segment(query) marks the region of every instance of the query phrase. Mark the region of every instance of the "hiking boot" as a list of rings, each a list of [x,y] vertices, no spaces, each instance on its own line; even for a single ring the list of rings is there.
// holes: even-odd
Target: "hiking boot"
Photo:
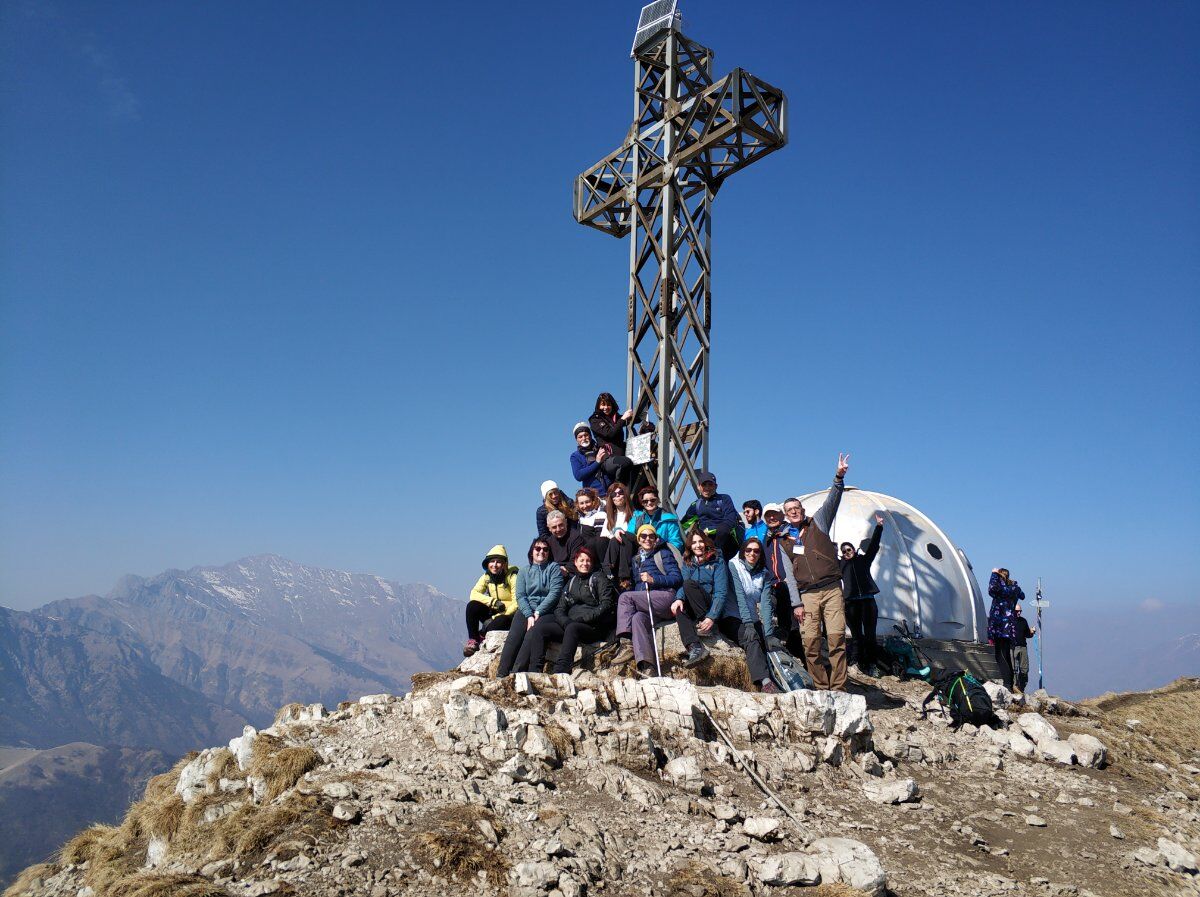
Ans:
[[[689,648],[685,659],[683,662],[683,667],[693,667],[708,657],[710,653],[706,646],[701,643],[696,643]]]
[[[615,666],[628,664],[634,660],[634,655],[631,642],[627,640],[623,640],[617,651],[614,655],[610,663]]]
[[[463,646],[463,657],[469,657],[475,654],[479,647],[479,641],[475,639],[469,639]]]
[[[767,680],[762,685],[760,689],[760,693],[767,694],[781,694],[780,690],[773,681]]]
[[[642,661],[638,663],[635,671],[637,676],[643,678],[653,678],[656,674],[654,666],[647,661]]]

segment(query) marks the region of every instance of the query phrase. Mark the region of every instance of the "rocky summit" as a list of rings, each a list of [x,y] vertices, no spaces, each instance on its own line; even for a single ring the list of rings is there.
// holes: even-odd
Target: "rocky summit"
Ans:
[[[630,679],[611,671],[488,678],[504,634],[490,634],[481,652],[455,671],[417,675],[405,696],[370,694],[330,712],[320,704],[285,706],[268,729],[247,728],[227,744],[192,754],[150,783],[119,825],[87,828],[63,847],[56,863],[30,867],[6,893],[10,896],[223,895],[444,895],[733,897],[737,895],[1065,895],[1200,894],[1195,861],[1200,838],[1199,680],[1183,680],[1155,693],[1112,695],[1077,706],[1041,693],[1020,698],[992,686],[999,726],[952,728],[940,712],[921,716],[924,683],[856,679],[847,695],[805,691],[769,696],[705,682],[703,663],[691,678]]]

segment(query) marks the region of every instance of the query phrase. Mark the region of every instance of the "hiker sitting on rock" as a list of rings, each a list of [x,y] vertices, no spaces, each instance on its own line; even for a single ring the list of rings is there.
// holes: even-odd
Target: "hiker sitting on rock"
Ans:
[[[632,560],[633,589],[622,593],[618,599],[616,632],[618,639],[625,642],[614,658],[613,664],[622,664],[636,659],[636,672],[643,677],[657,675],[653,623],[671,619],[671,606],[682,583],[682,576],[674,556],[667,543],[660,539],[654,527],[644,523],[636,531],[639,549]]]
[[[463,649],[463,655],[469,657],[476,653],[483,635],[488,631],[508,629],[517,610],[515,593],[518,567],[509,565],[506,549],[503,545],[495,545],[482,561],[484,572],[471,591],[466,608],[466,623],[469,637]]]
[[[856,549],[852,543],[844,542],[840,545],[842,586],[845,603],[845,611],[856,652],[856,661],[859,671],[868,676],[877,676],[876,662],[878,653],[876,630],[878,618],[878,610],[875,595],[880,591],[871,574],[871,566],[880,548],[884,519],[881,515],[875,514],[876,525],[869,540],[865,541],[861,549]]]
[[[580,533],[586,545],[593,549],[598,557],[602,556],[601,535],[606,519],[605,509],[599,497],[594,489],[580,489],[576,494],[576,509],[579,515],[579,523]]]
[[[544,537],[548,535],[547,517],[550,512],[557,510],[562,512],[567,518],[569,527],[577,526],[578,520],[578,515],[575,507],[553,480],[546,480],[541,485],[541,493],[543,497],[543,502],[537,509],[536,516],[537,534]]]
[[[516,598],[517,606],[501,656],[497,677],[508,676],[515,667],[522,670],[527,663],[527,657],[520,657],[527,633],[543,615],[550,613],[561,596],[563,588],[563,575],[558,564],[552,560],[549,540],[539,537],[532,542],[528,555],[529,565],[519,569],[516,584]]]
[[[617,592],[629,590],[632,586],[631,561],[636,548],[636,538],[627,528],[634,509],[629,497],[629,487],[618,482],[609,489],[605,507],[605,524],[601,531],[601,540],[604,547],[602,568],[613,583]]]
[[[542,672],[547,642],[561,642],[560,651],[554,667],[553,673],[571,673],[578,644],[599,641],[605,638],[613,623],[616,600],[615,590],[608,578],[601,570],[595,554],[589,546],[578,548],[572,562],[576,571],[568,576],[562,596],[555,605],[553,614],[543,615],[529,632],[526,640],[528,648],[528,662],[525,669],[529,672]]]
[[[632,515],[628,528],[629,532],[634,533],[644,524],[649,524],[655,529],[659,537],[682,552],[683,546],[682,534],[677,516],[661,508],[658,489],[652,485],[646,485],[637,491],[637,504],[640,509]]]
[[[585,488],[595,489],[600,496],[604,496],[611,484],[617,481],[628,481],[632,462],[622,455],[616,455],[611,445],[597,443],[588,424],[584,422],[578,422],[572,431],[576,442],[576,450],[569,456],[574,478]]]
[[[550,548],[552,560],[564,568],[564,572],[569,572],[572,568],[572,559],[578,549],[586,544],[578,526],[571,528],[565,513],[557,510],[547,514],[548,535],[542,538]]]
[[[762,628],[758,621],[758,607],[748,607],[743,615],[742,604],[731,595],[730,571],[711,537],[700,528],[693,528],[688,534],[688,547],[682,572],[683,584],[671,606],[684,645],[688,652],[683,665],[690,667],[702,662],[710,653],[699,638],[717,632],[732,640],[736,640],[744,651],[751,678],[765,692],[773,693],[778,691],[771,681],[765,653]],[[761,544],[754,540],[759,566],[761,571]]]

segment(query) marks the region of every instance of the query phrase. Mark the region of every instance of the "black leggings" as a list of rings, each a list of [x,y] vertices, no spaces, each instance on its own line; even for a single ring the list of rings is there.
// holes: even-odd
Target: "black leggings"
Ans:
[[[509,634],[505,641],[497,673],[497,678],[506,676],[513,672],[514,665],[519,672],[523,669],[524,659],[527,655],[527,651],[521,652],[526,637],[527,625],[527,617],[518,609],[510,621]],[[517,664],[521,654],[521,665]]]
[[[878,654],[876,633],[878,617],[877,602],[873,595],[845,601],[845,615],[857,652],[857,664],[860,670],[867,671],[874,662]]]
[[[743,623],[739,617],[723,616],[714,621],[714,628],[728,639],[737,641],[744,652],[751,679],[756,683],[762,683],[770,678],[769,669],[766,658],[763,629],[760,623]],[[696,627],[699,621],[704,618],[711,605],[711,596],[696,582],[687,580],[684,584],[684,609],[675,619],[683,644],[689,648],[700,641]]]
[[[578,621],[570,621],[564,626],[553,616],[541,617],[526,637],[528,660],[524,671],[540,673],[543,667],[547,642],[561,642],[560,651],[554,667],[553,673],[570,673],[573,666],[574,657],[579,643],[602,640],[611,625],[611,620],[603,620],[599,626]]]
[[[1013,649],[1014,644],[1012,639],[999,637],[993,638],[995,657],[1001,669],[1004,686],[1012,691],[1014,684]]]
[[[479,601],[471,600],[467,602],[465,616],[469,639],[479,641],[484,634],[490,631],[508,629],[513,619],[511,615],[494,615],[494,611],[488,606]]]

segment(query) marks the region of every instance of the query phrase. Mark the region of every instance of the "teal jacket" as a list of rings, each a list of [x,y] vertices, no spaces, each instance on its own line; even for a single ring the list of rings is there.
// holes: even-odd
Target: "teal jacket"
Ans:
[[[653,526],[661,539],[672,544],[681,551],[683,550],[683,540],[678,518],[670,512],[666,512],[659,508],[653,518],[644,510],[639,510],[634,513],[627,528],[629,532],[636,533],[637,528],[647,523]]]
[[[689,557],[682,566],[682,574],[684,582],[695,581],[710,598],[710,606],[704,617],[716,621],[723,616],[739,616],[736,605],[726,610],[729,587],[729,572],[726,564],[718,551],[713,559],[697,564],[694,557]],[[682,585],[678,592],[678,598],[684,598]]]
[[[520,568],[517,578],[516,589],[516,599],[520,612],[528,619],[536,613],[541,616],[553,610],[563,592],[563,577],[559,565],[553,561],[542,564],[533,564]]]

